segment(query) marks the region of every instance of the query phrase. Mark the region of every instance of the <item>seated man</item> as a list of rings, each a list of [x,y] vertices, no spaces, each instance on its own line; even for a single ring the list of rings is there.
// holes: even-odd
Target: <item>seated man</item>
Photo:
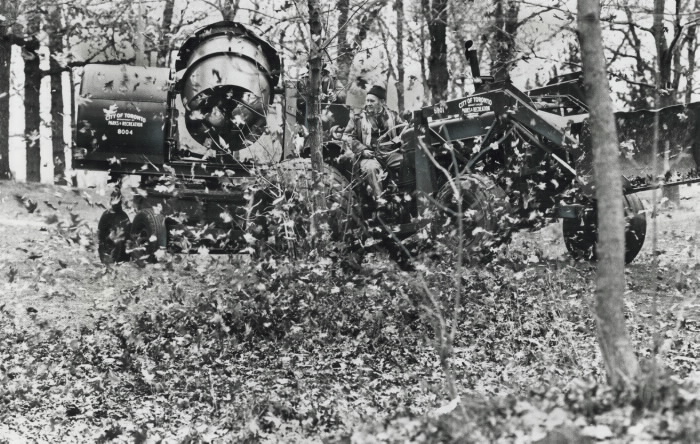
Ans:
[[[371,190],[376,203],[382,193],[382,180],[385,175],[384,168],[398,169],[404,156],[394,142],[400,135],[396,127],[404,122],[398,114],[386,107],[386,91],[383,87],[376,85],[371,88],[367,94],[363,111],[351,118],[344,132],[344,138],[349,144],[352,151],[360,162],[360,169]]]

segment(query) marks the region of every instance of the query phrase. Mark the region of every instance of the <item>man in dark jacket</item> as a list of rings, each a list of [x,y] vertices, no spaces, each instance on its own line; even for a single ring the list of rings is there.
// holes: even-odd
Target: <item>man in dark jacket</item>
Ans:
[[[382,180],[386,175],[385,168],[392,169],[399,169],[403,156],[398,145],[400,128],[396,127],[405,123],[397,113],[386,107],[386,90],[377,84],[368,91],[363,111],[351,118],[344,132],[344,138],[349,144],[351,150],[359,160],[363,177],[367,182],[376,201],[382,195]]]

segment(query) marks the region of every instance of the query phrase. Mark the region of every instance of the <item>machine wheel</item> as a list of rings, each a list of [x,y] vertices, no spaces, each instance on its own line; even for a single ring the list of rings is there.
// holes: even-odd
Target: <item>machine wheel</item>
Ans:
[[[577,218],[567,218],[563,219],[562,226],[565,245],[572,257],[576,259],[595,260],[596,256],[595,246],[597,241],[597,216],[594,208],[586,207]]]
[[[594,208],[586,208],[580,218],[574,219],[563,219],[563,230],[565,245],[572,256],[577,259],[596,260],[597,226],[597,216]],[[625,211],[625,263],[630,264],[642,249],[646,234],[646,215],[641,199],[635,195],[624,195]]]
[[[463,249],[470,254],[480,254],[482,259],[489,259],[492,247],[508,241],[510,233],[510,222],[508,216],[511,211],[510,203],[504,190],[489,177],[478,174],[465,174],[460,177],[463,223]],[[436,199],[443,206],[434,229],[436,236],[448,229],[450,237],[457,234],[458,225],[456,219],[458,208],[458,202],[450,182],[442,186]]]
[[[264,212],[267,217],[267,225],[275,241],[274,250],[299,257],[309,251],[315,241],[310,235],[311,218],[314,213],[313,202],[315,195],[313,184],[311,160],[306,158],[295,158],[278,163],[269,173],[267,178],[270,185],[265,192],[268,201]],[[332,241],[349,241],[352,228],[357,226],[354,216],[357,200],[348,180],[335,168],[325,164],[321,179],[325,185],[324,189],[325,197],[329,210],[327,214],[328,232]]]
[[[108,264],[126,261],[129,257],[126,253],[126,244],[129,233],[129,225],[130,221],[128,215],[120,208],[116,210],[112,209],[104,211],[99,221],[97,233],[98,239],[98,250],[100,261],[104,264]]]
[[[645,208],[640,198],[635,195],[625,195],[625,217],[626,221],[625,236],[625,262],[630,263],[634,260],[643,247],[646,235],[647,224]]]
[[[155,254],[160,247],[165,248],[167,244],[167,230],[165,222],[165,217],[161,214],[157,214],[151,207],[140,211],[136,214],[131,225],[129,246],[130,254],[132,259],[137,260],[147,259],[152,261],[155,260]]]

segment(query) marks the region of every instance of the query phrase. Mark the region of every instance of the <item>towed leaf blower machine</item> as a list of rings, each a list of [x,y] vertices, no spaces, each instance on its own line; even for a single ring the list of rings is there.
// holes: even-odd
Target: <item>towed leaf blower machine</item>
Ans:
[[[113,262],[132,257],[153,256],[160,248],[177,244],[184,251],[196,250],[202,246],[215,249],[223,237],[228,250],[245,248],[245,233],[248,228],[250,208],[246,209],[250,201],[244,187],[234,186],[237,180],[252,177],[256,162],[239,160],[239,151],[262,146],[264,141],[281,149],[280,159],[291,147],[292,137],[286,134],[296,112],[295,91],[291,88],[280,88],[281,61],[276,49],[239,23],[223,21],[201,28],[186,40],[178,52],[175,69],[103,64],[85,65],[78,104],[75,144],[72,155],[74,168],[107,171],[116,184],[111,207],[101,217],[98,227],[98,249],[102,262]],[[135,217],[131,220],[122,207],[121,182],[125,175],[141,175],[141,183],[134,199]],[[268,113],[276,94],[282,98],[282,137],[272,138],[268,123]],[[181,134],[179,130],[184,124],[187,134]],[[171,233],[182,233],[179,240]]]
[[[208,164],[214,161],[204,154],[211,149],[221,164],[234,163],[232,153],[251,146],[266,132],[268,107],[272,103],[281,71],[280,58],[273,47],[240,24],[224,21],[204,27],[185,41],[178,53],[174,75],[169,68],[141,67],[122,65],[93,64],[85,65],[77,114],[77,132],[73,158],[75,167],[128,174],[159,175],[163,165],[170,164],[178,171],[182,160],[191,171],[192,156],[204,158]],[[205,149],[197,153],[180,146],[178,138],[178,110],[176,102],[178,95],[184,108],[184,121],[188,134]],[[210,176],[210,172],[199,174],[195,168],[195,176]]]

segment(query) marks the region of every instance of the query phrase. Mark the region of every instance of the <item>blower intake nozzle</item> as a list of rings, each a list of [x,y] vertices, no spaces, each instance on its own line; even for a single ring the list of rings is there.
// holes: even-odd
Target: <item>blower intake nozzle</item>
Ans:
[[[268,43],[254,34],[243,25],[229,21],[222,21],[202,28],[184,42],[178,54],[176,70],[180,79],[179,87],[185,111],[185,122],[188,131],[194,139],[208,148],[236,151],[245,148],[257,140],[264,131],[267,124],[267,109],[274,96],[274,87],[278,82],[281,66],[277,51]]]

